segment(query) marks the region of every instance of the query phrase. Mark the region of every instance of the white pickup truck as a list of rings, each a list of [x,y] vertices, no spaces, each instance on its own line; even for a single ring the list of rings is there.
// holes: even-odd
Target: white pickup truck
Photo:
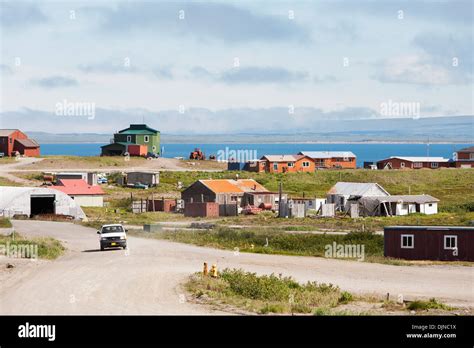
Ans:
[[[127,245],[127,241],[126,232],[127,232],[121,224],[109,224],[107,225],[103,225],[99,231],[96,233],[100,235],[100,248],[102,251],[106,248],[115,247],[121,247],[126,250]]]

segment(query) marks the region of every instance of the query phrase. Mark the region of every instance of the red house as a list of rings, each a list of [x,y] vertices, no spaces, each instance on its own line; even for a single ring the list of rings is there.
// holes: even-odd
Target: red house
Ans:
[[[458,168],[473,168],[474,166],[474,146],[470,146],[472,147],[464,148],[456,152],[455,161],[455,166]]]
[[[21,155],[31,157],[40,157],[40,146],[35,140],[31,139],[24,133],[17,129],[0,129],[0,153],[2,153],[6,156],[15,156],[17,152]]]
[[[418,157],[398,156],[393,156],[386,159],[381,160],[377,162],[377,169],[420,169],[422,168],[435,169],[443,167],[450,167],[451,165],[450,160],[446,158],[440,157],[428,157],[422,156]]]

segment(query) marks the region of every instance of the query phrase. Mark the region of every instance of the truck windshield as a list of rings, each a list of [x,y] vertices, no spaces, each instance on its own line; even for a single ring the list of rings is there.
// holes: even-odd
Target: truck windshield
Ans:
[[[102,232],[100,233],[109,233],[124,232],[124,230],[122,226],[107,226],[102,228]]]

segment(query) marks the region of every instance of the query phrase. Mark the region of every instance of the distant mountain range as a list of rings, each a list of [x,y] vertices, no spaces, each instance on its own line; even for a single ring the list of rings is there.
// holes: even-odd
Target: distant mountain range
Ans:
[[[255,143],[318,142],[322,143],[333,142],[408,142],[419,143],[428,141],[432,143],[441,142],[474,143],[474,116],[459,116],[455,117],[428,117],[416,119],[408,118],[382,119],[336,120],[316,120],[306,128],[293,129],[289,126],[285,129],[267,131],[261,128],[255,129],[255,132],[236,133],[224,132],[220,134],[214,134],[206,133],[206,129],[202,129],[202,134],[172,134],[162,133],[161,138],[162,143]],[[27,126],[23,129],[31,137],[42,143],[108,143],[112,137],[112,134],[95,133],[56,133],[28,131]],[[149,124],[155,128],[159,129],[159,124]]]

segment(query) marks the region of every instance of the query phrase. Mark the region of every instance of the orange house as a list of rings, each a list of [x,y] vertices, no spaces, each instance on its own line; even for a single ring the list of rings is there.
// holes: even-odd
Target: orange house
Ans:
[[[14,156],[17,152],[21,155],[32,157],[36,157],[40,156],[40,146],[35,140],[31,139],[24,133],[17,129],[0,129],[0,152],[7,156]]]
[[[313,159],[315,163],[315,167],[319,169],[327,169],[331,168],[340,169],[356,169],[356,158],[355,154],[349,151],[304,151],[299,153],[299,155],[304,155],[309,157]]]
[[[315,163],[313,159],[307,156],[301,155],[266,155],[261,158],[259,164],[259,171],[262,172],[276,173],[297,172],[315,172]]]

